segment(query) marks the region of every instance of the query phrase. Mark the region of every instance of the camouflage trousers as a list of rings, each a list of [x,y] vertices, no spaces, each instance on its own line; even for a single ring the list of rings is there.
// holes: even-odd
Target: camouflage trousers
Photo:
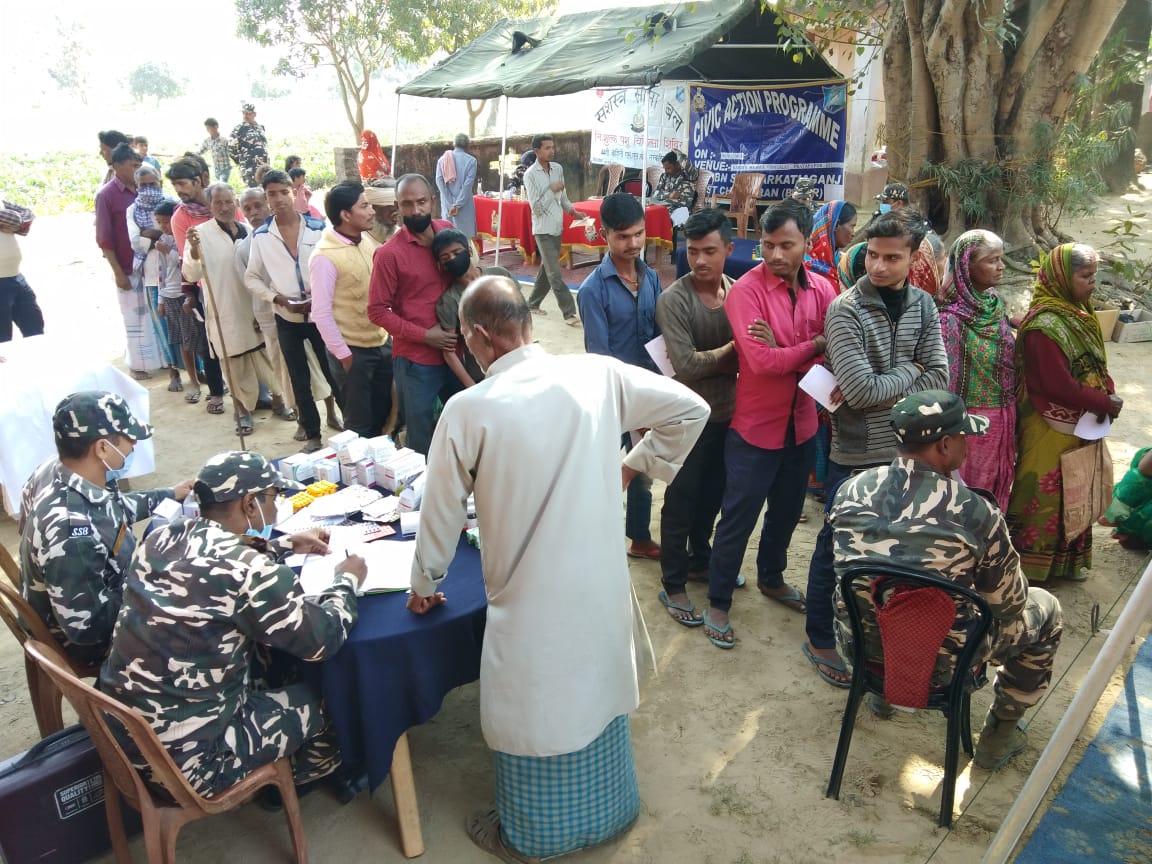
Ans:
[[[220,737],[188,758],[174,752],[178,766],[196,791],[208,797],[223,791],[256,769],[285,756],[290,756],[295,782],[299,785],[327,776],[340,767],[341,759],[334,733],[315,690],[307,683],[296,683],[280,689],[250,692],[240,711]]]
[[[1062,609],[1057,598],[1044,589],[1030,587],[1020,623],[1008,628],[996,641],[989,661],[1001,665],[993,681],[994,695],[992,711],[1001,720],[1016,721],[1026,710],[1039,702],[1050,682],[1053,662],[1063,631]]]

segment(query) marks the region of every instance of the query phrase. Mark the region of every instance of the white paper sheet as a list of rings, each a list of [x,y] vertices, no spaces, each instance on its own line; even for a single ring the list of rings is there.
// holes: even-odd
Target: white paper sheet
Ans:
[[[837,385],[837,381],[830,371],[818,363],[812,367],[802,378],[799,383],[799,387],[814,398],[831,412],[835,412],[839,406],[839,403],[833,405],[831,401],[831,394]]]
[[[385,540],[372,543],[351,545],[347,548],[333,546],[328,555],[290,555],[287,562],[291,566],[302,566],[299,581],[306,597],[315,597],[331,586],[335,578],[336,567],[345,560],[346,553],[363,557],[367,565],[367,577],[357,593],[361,594],[410,590],[411,570],[415,552],[415,542]]]
[[[665,338],[661,335],[654,338],[645,344],[645,349],[649,355],[663,374],[668,377],[675,377],[675,371],[668,355]]]
[[[595,226],[595,219],[591,216],[586,216],[580,219],[575,219],[570,223],[569,227],[574,228],[582,228]]]
[[[1106,414],[1102,422],[1095,413],[1086,412],[1081,417],[1073,431],[1076,436],[1084,440],[1096,440],[1106,437],[1110,431],[1111,420]]]

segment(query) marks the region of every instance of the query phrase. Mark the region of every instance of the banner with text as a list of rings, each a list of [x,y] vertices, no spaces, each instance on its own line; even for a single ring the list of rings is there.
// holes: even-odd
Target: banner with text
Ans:
[[[846,85],[839,82],[832,84],[810,84],[782,87],[737,88],[690,85],[691,96],[689,157],[696,167],[714,172],[712,188],[720,196],[730,193],[735,173],[762,173],[766,178],[759,198],[778,201],[788,196],[799,178],[813,178],[819,202],[843,198],[846,137]]]
[[[670,150],[687,151],[688,105],[688,87],[684,84],[670,84],[650,89],[638,88],[594,91],[596,103],[591,122],[590,163],[602,165],[617,163],[629,168],[642,168],[645,145],[645,125],[644,104],[647,100],[648,117],[647,132],[647,165],[659,165],[661,157]]]

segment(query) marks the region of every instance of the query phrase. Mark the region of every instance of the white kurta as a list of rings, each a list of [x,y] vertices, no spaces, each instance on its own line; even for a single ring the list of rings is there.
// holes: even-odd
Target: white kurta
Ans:
[[[215,354],[222,357],[221,330],[223,334],[223,343],[230,357],[236,357],[254,349],[264,342],[262,335],[253,325],[255,318],[253,298],[245,286],[245,271],[240,268],[233,239],[212,219],[197,226],[201,249],[199,261],[186,254],[182,264],[183,277],[190,282],[200,282],[206,272],[211,287],[203,286],[202,294],[205,305],[205,324]],[[219,316],[219,329],[216,319],[215,311]]]
[[[681,383],[597,354],[552,356],[531,344],[493,362],[485,381],[454,396],[444,408],[431,445],[412,580],[415,593],[430,596],[452,560],[465,517],[467,496],[474,490],[481,538],[481,556],[489,604],[480,673],[482,730],[489,747],[503,753],[540,757],[575,752],[590,744],[615,717],[636,709],[639,699],[632,640],[632,610],[621,508],[620,436],[625,430],[650,429],[624,460],[630,467],[671,482],[710,416],[707,403]]]

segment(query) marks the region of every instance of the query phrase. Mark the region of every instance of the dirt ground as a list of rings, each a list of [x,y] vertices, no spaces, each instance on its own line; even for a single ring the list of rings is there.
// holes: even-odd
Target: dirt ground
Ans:
[[[1104,640],[1089,633],[1090,607],[1099,602],[1104,628],[1112,625],[1148,556],[1123,551],[1097,528],[1095,567],[1088,583],[1053,585],[1064,606],[1067,625],[1053,688],[1042,705],[1029,713],[1030,748],[1007,769],[994,775],[963,763],[956,805],[964,811],[950,832],[936,827],[943,756],[943,718],[923,712],[881,722],[862,710],[839,802],[823,798],[846,697],[820,680],[801,653],[804,618],[749,591],[739,592],[731,616],[738,640],[736,651],[720,652],[699,631],[672,622],[658,604],[659,574],[657,562],[629,562],[658,658],[659,676],[646,681],[632,725],[643,806],[640,822],[619,842],[571,857],[579,862],[743,864],[861,860],[881,862],[972,862],[979,859]],[[492,760],[480,734],[476,683],[452,692],[436,719],[410,733],[428,862],[493,861],[470,844],[464,830],[465,818],[492,801]],[[77,350],[101,360],[119,359],[123,336],[112,283],[92,241],[90,216],[63,216],[39,220],[25,246],[25,274],[40,297],[51,333],[74,333]],[[402,860],[388,784],[342,808],[324,791],[302,801],[312,861],[380,864]],[[135,488],[170,484],[193,474],[210,454],[237,446],[230,416],[211,416],[166,391],[163,375],[149,382],[156,435],[156,475],[132,482]],[[181,835],[180,855],[183,862],[288,861],[289,847],[283,820],[250,805],[235,813],[189,826]],[[1152,344],[1109,344],[1110,369],[1127,406],[1109,441],[1119,475],[1136,449],[1152,440],[1152,391],[1147,383]],[[21,752],[37,739],[17,646],[0,638],[0,758]],[[259,411],[249,447],[274,456],[293,451],[292,426]],[[809,522],[798,527],[790,554],[789,580],[803,587],[820,516],[819,504],[808,500]],[[565,327],[549,299],[549,316],[535,320],[538,339],[553,352],[582,351],[581,333]],[[1152,194],[1113,200],[1079,235],[1091,243],[1107,225],[1107,210],[1122,214],[1126,202],[1144,206]],[[975,695],[973,713],[977,729],[990,700],[990,687]],[[1,517],[0,542],[16,551],[15,523]],[[1116,689],[1116,680],[1091,721],[1098,724]],[[658,525],[662,484],[656,483],[652,525]],[[745,574],[754,574],[755,538],[746,555]],[[663,266],[663,282],[671,281],[671,267]]]

